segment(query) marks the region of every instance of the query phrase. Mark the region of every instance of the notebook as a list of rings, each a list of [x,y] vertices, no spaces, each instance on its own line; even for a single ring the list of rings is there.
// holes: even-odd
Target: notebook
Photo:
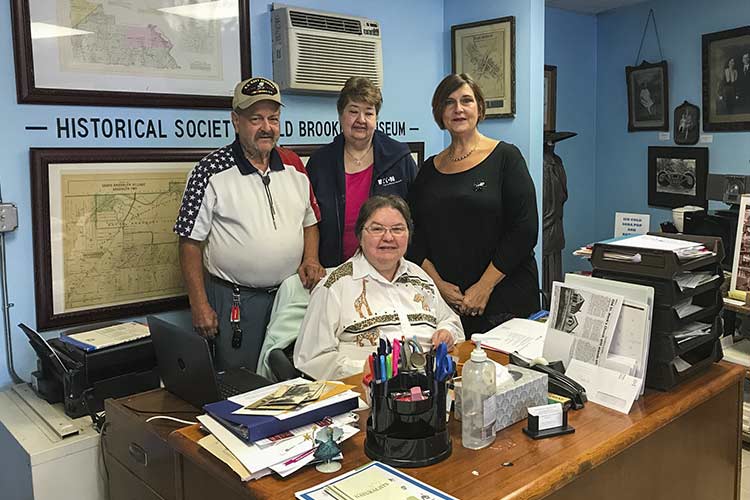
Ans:
[[[271,384],[268,380],[243,367],[222,372],[215,372],[208,341],[192,331],[149,315],[147,320],[161,378],[165,389],[196,407],[201,408],[206,404],[218,401]]]

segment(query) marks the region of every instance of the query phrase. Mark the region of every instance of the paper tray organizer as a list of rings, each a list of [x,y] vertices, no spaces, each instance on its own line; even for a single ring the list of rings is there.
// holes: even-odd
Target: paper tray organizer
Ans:
[[[720,343],[721,331],[721,321],[718,316],[723,304],[720,289],[724,280],[719,263],[724,259],[724,251],[720,237],[651,233],[659,236],[701,243],[716,254],[680,261],[672,251],[620,247],[608,244],[595,244],[591,261],[594,268],[593,275],[600,278],[633,283],[654,288],[654,306],[652,318],[652,328],[646,377],[646,387],[661,390],[669,390],[684,380],[721,359],[723,355]],[[690,290],[681,291],[675,280],[678,274],[686,271],[709,271],[719,275],[718,279]],[[674,338],[674,332],[694,321],[712,325],[711,333],[681,342]],[[675,308],[678,302],[691,297],[694,304],[701,306],[701,310],[682,318],[678,317]],[[605,252],[615,252],[621,254],[640,255],[640,262],[630,262],[605,258]],[[680,363],[679,358],[691,365],[680,372],[677,367]]]
[[[370,458],[398,467],[419,467],[435,464],[449,457],[452,451],[452,445],[446,422],[446,382],[435,381],[423,374],[414,372],[404,372],[380,384],[372,383],[370,388],[371,400],[371,413],[368,419],[365,444],[365,452]],[[423,391],[429,389],[431,393],[427,399],[415,402],[397,401],[392,394],[407,392],[414,386],[420,387]]]
[[[697,271],[704,267],[719,265],[724,257],[724,250],[720,238],[715,237],[660,233],[648,233],[657,236],[702,243],[706,248],[712,251],[717,255],[708,255],[685,261],[680,261],[672,251],[623,247],[610,244],[595,243],[592,252],[591,263],[594,269],[607,272],[633,274],[638,276],[673,280],[677,274],[686,271]],[[640,254],[640,262],[632,262],[616,260],[605,258],[604,254],[611,252],[626,255]]]

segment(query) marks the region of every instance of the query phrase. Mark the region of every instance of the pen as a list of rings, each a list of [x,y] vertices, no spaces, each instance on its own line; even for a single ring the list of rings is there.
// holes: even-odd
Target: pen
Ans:
[[[371,358],[373,362],[373,373],[374,379],[376,383],[377,384],[381,383],[380,364],[379,366],[378,358],[374,353],[371,357]]]
[[[388,354],[386,357],[386,378],[390,380],[393,376],[392,354]]]
[[[379,357],[380,373],[380,380],[383,381],[387,380],[386,376],[385,357],[386,356],[382,355]]]
[[[401,346],[398,339],[394,339],[393,344],[392,373],[394,377],[398,375],[399,360],[400,354],[400,350]]]

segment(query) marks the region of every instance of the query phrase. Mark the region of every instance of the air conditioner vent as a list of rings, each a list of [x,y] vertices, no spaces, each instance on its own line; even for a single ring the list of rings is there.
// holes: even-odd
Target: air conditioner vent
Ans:
[[[274,5],[271,15],[273,76],[283,92],[338,94],[346,80],[353,76],[362,76],[369,79],[377,86],[382,88],[383,80],[382,44],[380,26],[377,21],[362,17],[348,16],[296,7]]]
[[[354,34],[358,35],[362,34],[361,22],[357,20],[298,11],[290,10],[289,14],[291,21],[293,27],[302,28],[308,28],[326,31]]]

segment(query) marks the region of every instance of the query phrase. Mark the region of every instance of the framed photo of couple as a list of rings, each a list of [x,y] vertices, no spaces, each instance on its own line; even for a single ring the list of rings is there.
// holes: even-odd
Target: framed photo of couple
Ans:
[[[703,129],[707,131],[750,131],[750,25],[739,28],[702,35],[702,71]]]

